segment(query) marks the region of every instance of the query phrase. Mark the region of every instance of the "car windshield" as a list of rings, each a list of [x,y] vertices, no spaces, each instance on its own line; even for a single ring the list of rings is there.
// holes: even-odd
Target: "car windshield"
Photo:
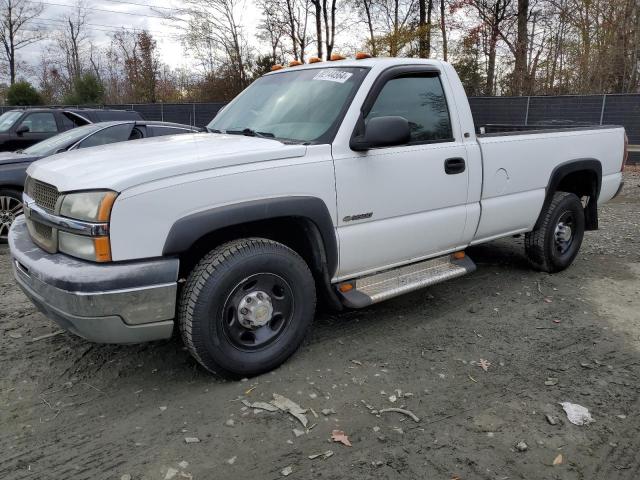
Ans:
[[[1,115],[0,116],[0,132],[6,132],[13,126],[15,122],[22,114],[22,112],[16,111],[8,111]]]
[[[328,67],[324,68],[292,70],[259,78],[218,114],[208,126],[209,131],[220,133],[232,133],[250,135],[304,143],[326,143],[328,136],[332,135],[349,103],[369,69],[360,67]]]
[[[67,131],[40,142],[24,150],[23,153],[36,156],[47,156],[55,153],[62,149],[66,149],[73,145],[88,135],[104,128],[104,125],[96,124],[91,124],[76,128]]]

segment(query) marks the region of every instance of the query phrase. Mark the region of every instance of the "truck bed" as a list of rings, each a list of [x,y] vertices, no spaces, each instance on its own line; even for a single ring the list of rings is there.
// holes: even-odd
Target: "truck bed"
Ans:
[[[535,126],[518,130],[514,129],[482,134],[477,138],[480,147],[483,169],[482,192],[480,201],[481,213],[479,224],[473,243],[479,243],[504,234],[504,224],[512,226],[514,234],[532,230],[537,220],[543,204],[549,182],[555,169],[570,161],[598,161],[602,168],[602,181],[598,203],[603,203],[613,197],[620,183],[622,159],[624,155],[624,127],[594,126],[557,127]]]

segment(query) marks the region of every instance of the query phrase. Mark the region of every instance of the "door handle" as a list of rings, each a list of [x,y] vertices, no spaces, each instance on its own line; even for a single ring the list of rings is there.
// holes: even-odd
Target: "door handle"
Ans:
[[[466,161],[462,158],[457,157],[455,158],[450,158],[444,161],[444,165],[445,173],[449,175],[458,174],[463,173],[466,169]]]

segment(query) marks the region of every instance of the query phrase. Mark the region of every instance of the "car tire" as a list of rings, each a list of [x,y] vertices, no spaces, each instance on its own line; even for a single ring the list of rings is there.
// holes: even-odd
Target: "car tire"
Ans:
[[[316,294],[313,276],[304,260],[287,246],[267,239],[249,238],[226,243],[205,255],[189,275],[181,293],[178,311],[178,324],[184,344],[195,359],[207,370],[221,377],[236,378],[253,376],[272,370],[287,360],[300,346],[313,320],[316,304]]]
[[[578,196],[572,193],[564,192],[556,192],[543,215],[542,220],[539,227],[525,235],[525,252],[532,266],[538,270],[550,273],[562,271],[571,265],[578,253],[583,240],[585,228],[585,218],[584,209]]]
[[[0,243],[6,243],[8,239],[8,233],[12,223],[18,215],[22,214],[23,211],[22,196],[19,191],[7,189],[0,189]]]

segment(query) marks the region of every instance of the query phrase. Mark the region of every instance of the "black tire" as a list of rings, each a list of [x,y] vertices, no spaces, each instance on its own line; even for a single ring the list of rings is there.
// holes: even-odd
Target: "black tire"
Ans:
[[[533,267],[542,271],[552,273],[562,271],[571,265],[578,253],[584,236],[585,226],[585,220],[584,209],[580,200],[575,194],[566,192],[556,192],[546,211],[545,210],[540,227],[525,235],[525,251],[528,258]]]
[[[22,196],[19,191],[7,189],[0,189],[0,243],[7,243],[9,229],[15,218],[23,212],[22,200]]]
[[[300,346],[312,322],[315,313],[316,297],[314,279],[305,261],[294,251],[282,244],[267,239],[251,238],[229,242],[206,254],[189,275],[182,292],[178,310],[178,323],[183,341],[194,358],[207,370],[222,377],[235,378],[254,376],[272,370],[287,360]],[[246,327],[246,322],[254,322],[253,328]],[[258,327],[258,322],[269,322]]]

